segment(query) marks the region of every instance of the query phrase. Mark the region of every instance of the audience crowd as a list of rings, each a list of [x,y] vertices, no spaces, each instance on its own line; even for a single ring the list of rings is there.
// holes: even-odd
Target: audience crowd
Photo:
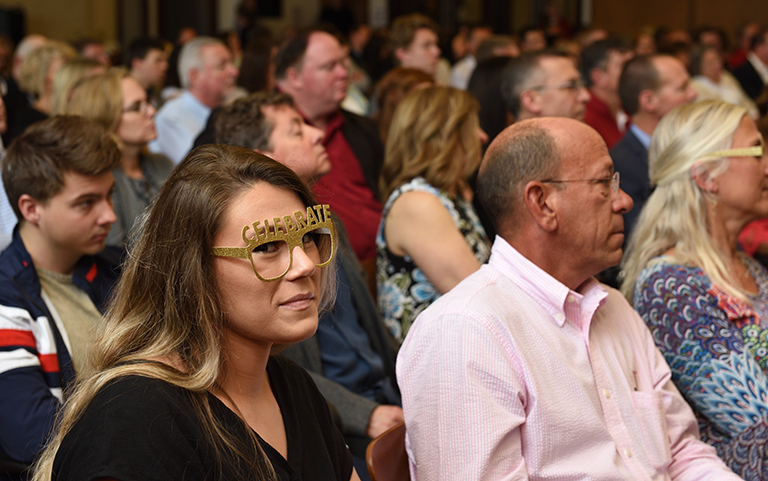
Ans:
[[[0,481],[182,479],[367,480],[366,448],[372,440],[405,422],[405,446],[412,480],[573,479],[768,480],[768,154],[768,27],[746,22],[733,37],[713,25],[691,30],[646,27],[631,39],[622,32],[574,28],[549,4],[540,22],[512,35],[472,24],[451,33],[423,14],[403,15],[383,30],[356,23],[349,12],[326,7],[317,26],[290,29],[280,38],[259,23],[252,1],[243,1],[236,11],[237,29],[208,37],[184,27],[173,41],[140,36],[118,51],[91,37],[69,43],[34,32],[16,44],[0,38]]]

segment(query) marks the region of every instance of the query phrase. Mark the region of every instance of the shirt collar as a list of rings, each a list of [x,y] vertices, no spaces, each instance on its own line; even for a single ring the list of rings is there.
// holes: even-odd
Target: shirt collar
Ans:
[[[768,67],[752,52],[747,53],[747,59],[752,65],[764,83],[768,85]]]
[[[651,136],[635,124],[631,123],[629,128],[631,131],[637,138],[644,147],[648,150],[650,145],[651,140]]]
[[[562,327],[569,313],[565,310],[572,311],[571,306],[602,304],[607,296],[607,292],[594,278],[590,278],[573,291],[521,254],[500,236],[496,236],[492,249],[492,254],[489,263],[522,289],[553,317],[558,326]]]
[[[196,110],[204,114],[206,118],[210,113],[212,109],[203,103],[188,90],[184,90],[181,95],[184,101],[192,106]]]

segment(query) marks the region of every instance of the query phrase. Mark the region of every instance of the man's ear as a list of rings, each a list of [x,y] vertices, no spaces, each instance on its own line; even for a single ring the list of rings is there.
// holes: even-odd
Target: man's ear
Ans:
[[[530,89],[522,91],[520,95],[520,99],[521,111],[526,111],[531,112],[535,116],[540,115],[542,110],[540,99],[540,97],[536,91]]]
[[[718,183],[714,177],[712,177],[707,163],[697,162],[690,168],[691,177],[695,183],[702,191],[713,194],[717,194],[719,189]]]
[[[644,89],[639,93],[638,98],[638,106],[640,112],[649,112],[651,113],[656,111],[658,107],[658,97],[654,91],[650,89]]]
[[[288,67],[285,72],[285,79],[290,86],[295,87],[302,87],[302,78],[300,74],[300,70],[295,67]]]
[[[144,60],[137,57],[133,57],[135,58],[131,59],[131,70],[137,70],[140,66],[143,61]]]
[[[557,214],[555,208],[556,204],[552,195],[553,190],[552,187],[539,181],[529,181],[524,188],[524,200],[526,208],[531,216],[542,229],[547,232],[554,232],[558,226]]]
[[[406,54],[406,50],[401,47],[399,47],[394,50],[394,55],[400,65],[401,65]]]
[[[188,71],[188,75],[189,85],[191,86],[195,84],[199,76],[199,72],[197,68],[190,68]]]
[[[589,77],[592,85],[601,87],[602,86],[607,75],[606,71],[600,68],[593,68],[589,73]]]
[[[18,201],[19,210],[24,220],[36,226],[40,219],[40,208],[42,207],[42,203],[41,203],[27,194],[22,194]]]

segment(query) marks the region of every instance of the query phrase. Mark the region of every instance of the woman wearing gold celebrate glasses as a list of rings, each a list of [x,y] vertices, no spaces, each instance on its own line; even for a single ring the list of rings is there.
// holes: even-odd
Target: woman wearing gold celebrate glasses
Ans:
[[[327,205],[317,205],[307,187],[286,167],[260,154],[232,146],[205,146],[192,151],[169,177],[150,211],[122,276],[115,299],[90,358],[90,368],[66,402],[60,428],[36,467],[35,480],[179,480],[183,479],[358,480],[350,455],[324,401],[307,374],[290,361],[272,354],[279,347],[308,338],[317,328],[318,312],[332,289],[327,267],[334,259],[335,231]]]
[[[768,216],[768,162],[762,137],[744,108],[717,101],[706,101],[679,107],[664,117],[654,133],[649,150],[650,179],[655,188],[644,208],[634,229],[625,260],[622,290],[644,319],[671,368],[672,378],[699,418],[702,439],[715,446],[719,454],[733,470],[747,480],[768,480],[768,271],[738,248],[738,234],[752,220]]]

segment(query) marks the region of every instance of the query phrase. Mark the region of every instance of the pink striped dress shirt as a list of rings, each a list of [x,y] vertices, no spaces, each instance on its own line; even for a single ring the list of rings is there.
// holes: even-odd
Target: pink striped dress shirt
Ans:
[[[489,263],[421,313],[408,334],[397,358],[397,378],[402,391],[407,433],[406,441],[412,478],[419,481],[440,480],[741,480],[724,465],[713,448],[701,442],[695,416],[670,380],[670,371],[643,322],[619,292],[590,279],[573,292],[516,251],[497,236]]]

